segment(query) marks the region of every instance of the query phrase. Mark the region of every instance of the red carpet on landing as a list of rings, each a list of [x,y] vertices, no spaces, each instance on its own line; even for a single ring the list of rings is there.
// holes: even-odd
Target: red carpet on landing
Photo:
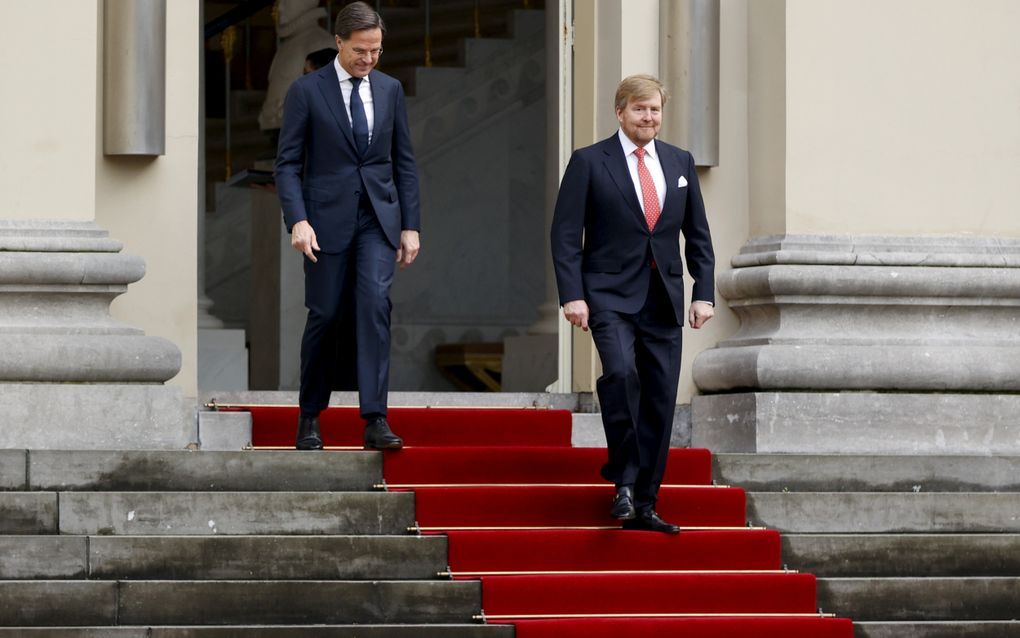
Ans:
[[[624,530],[607,514],[614,490],[598,475],[606,450],[571,447],[571,415],[568,411],[531,409],[391,408],[388,418],[395,432],[405,439],[405,449],[384,454],[384,476],[388,487],[416,492],[416,517],[423,532],[447,535],[451,577],[480,579],[486,622],[515,624],[517,638],[627,638],[643,636],[697,638],[853,638],[851,620],[817,615],[815,576],[782,570],[780,536],[776,531],[746,527],[744,490],[711,484],[711,455],[708,450],[672,449],[657,509],[663,517],[684,527],[679,536]],[[295,407],[242,406],[253,415],[253,444],[257,447],[293,447],[297,412]],[[329,408],[319,417],[326,447],[360,447],[363,425],[356,408]]]

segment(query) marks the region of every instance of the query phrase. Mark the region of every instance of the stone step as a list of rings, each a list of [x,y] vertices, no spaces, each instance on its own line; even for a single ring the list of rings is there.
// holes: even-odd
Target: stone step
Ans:
[[[79,625],[83,626],[112,624],[116,622],[118,582],[60,581],[0,581],[0,626],[25,625]]]
[[[55,493],[37,492],[0,492],[0,534],[51,534],[57,532],[57,497]]]
[[[0,579],[13,580],[77,579],[188,580],[373,580],[435,579],[448,566],[446,537],[437,536],[81,536],[0,536]]]
[[[382,456],[380,452],[342,451],[300,453],[296,451],[263,451],[203,452],[181,451],[98,451],[34,450],[27,452],[27,489],[45,491],[267,491],[291,492],[312,491],[370,491],[382,478]]]
[[[1014,620],[1005,621],[952,621],[930,622],[855,622],[855,638],[1017,638],[1020,634],[1020,621]]]
[[[578,393],[553,393],[521,392],[515,393],[394,391],[388,394],[388,406],[393,407],[503,407],[563,409],[580,412],[591,412],[595,411],[593,398],[590,394]],[[298,405],[298,391],[236,391],[207,393],[201,397],[203,403],[254,405]],[[328,405],[358,407],[358,393],[350,391],[333,391]]]
[[[718,483],[737,485],[754,492],[784,491],[855,492],[947,492],[1020,491],[1020,457],[1004,456],[907,456],[766,454],[727,454],[714,455],[714,477]]]
[[[887,577],[1020,576],[1020,534],[786,534],[782,536],[784,564],[790,568],[824,577]]]
[[[403,534],[414,521],[414,494],[390,492],[230,492],[68,492],[59,494],[59,531],[63,534],[94,535],[193,535],[309,534]],[[11,494],[0,494],[0,499]]]
[[[1020,532],[1020,493],[946,493],[800,492],[782,493],[752,492],[747,494],[747,514],[749,523],[775,528],[785,533],[861,533],[930,532],[963,533],[970,532]]]
[[[456,624],[410,624],[361,625],[236,626],[148,626],[32,628],[26,627],[0,628],[0,638],[16,637],[35,638],[280,638],[514,638],[514,627],[510,625]]]
[[[0,581],[0,626],[90,626],[119,624],[128,625],[264,625],[287,624],[470,623],[473,616],[480,613],[481,587],[478,581],[29,581]]]
[[[24,450],[6,450],[0,450],[0,490],[24,490],[26,485],[27,470],[26,466],[27,454]]]
[[[818,578],[818,605],[821,610],[861,621],[953,621],[976,620],[1013,620],[1017,618],[1020,598],[1020,577],[968,577],[964,578]]]
[[[0,536],[0,580],[18,580],[22,579],[35,580],[60,579],[69,580],[86,578],[88,574],[88,539],[83,536],[37,535],[26,536],[25,535]]]

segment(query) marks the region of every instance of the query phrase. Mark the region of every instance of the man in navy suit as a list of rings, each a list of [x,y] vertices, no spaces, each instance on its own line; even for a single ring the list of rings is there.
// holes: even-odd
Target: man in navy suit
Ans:
[[[684,235],[687,269],[694,281],[692,300],[687,316],[690,327],[698,329],[714,315],[714,256],[708,222],[691,153],[655,139],[661,126],[662,109],[667,97],[661,83],[652,76],[640,75],[624,78],[616,92],[615,107],[620,130],[607,140],[573,152],[561,183],[551,230],[551,244],[560,302],[567,320],[586,331],[590,329],[604,369],[596,384],[608,446],[608,459],[600,474],[617,487],[610,514],[624,521],[624,528],[679,533],[679,527],[661,520],[654,508],[665,469],[678,387],[681,356],[681,328],[684,316],[683,260],[680,254],[680,233]]]
[[[296,447],[300,449],[322,449],[318,415],[328,405],[336,356],[337,325],[346,286],[353,286],[360,412],[366,423],[364,439],[366,448],[401,448],[404,442],[392,432],[386,420],[390,345],[390,290],[396,264],[403,268],[413,263],[419,251],[420,212],[418,183],[402,87],[396,79],[374,70],[381,54],[385,26],[380,16],[362,1],[346,5],[337,16],[334,29],[338,54],[333,62],[294,81],[286,97],[275,172],[277,188],[292,246],[304,254],[305,298],[308,315],[301,347],[300,411]]]

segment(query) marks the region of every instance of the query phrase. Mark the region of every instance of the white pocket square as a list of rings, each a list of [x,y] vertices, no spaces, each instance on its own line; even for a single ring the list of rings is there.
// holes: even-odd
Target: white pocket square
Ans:
[[[685,177],[684,176],[680,176],[678,180],[678,188],[682,188],[688,185],[688,183]]]

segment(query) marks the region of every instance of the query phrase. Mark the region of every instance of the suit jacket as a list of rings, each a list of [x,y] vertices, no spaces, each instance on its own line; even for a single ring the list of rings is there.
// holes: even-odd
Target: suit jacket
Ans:
[[[403,91],[399,81],[378,71],[372,71],[369,76],[374,106],[374,121],[371,142],[363,158],[358,153],[334,65],[329,64],[296,80],[289,89],[285,102],[275,172],[276,184],[288,233],[296,222],[306,219],[314,229],[320,249],[325,252],[342,252],[355,232],[359,201],[363,191],[367,194],[389,243],[399,249],[400,230],[420,230],[419,190]]]
[[[652,258],[660,271],[680,325],[684,318],[683,263],[680,253],[679,234],[684,236],[688,272],[694,280],[693,300],[714,302],[714,256],[708,222],[693,159],[689,152],[658,140],[653,141],[663,170],[667,189],[660,217],[653,232],[648,229],[619,139],[615,133],[611,138],[573,152],[560,185],[551,231],[551,245],[560,303],[582,299],[587,302],[591,313],[608,310],[631,314],[639,312],[647,298],[649,262]],[[686,185],[678,185],[682,176]]]

